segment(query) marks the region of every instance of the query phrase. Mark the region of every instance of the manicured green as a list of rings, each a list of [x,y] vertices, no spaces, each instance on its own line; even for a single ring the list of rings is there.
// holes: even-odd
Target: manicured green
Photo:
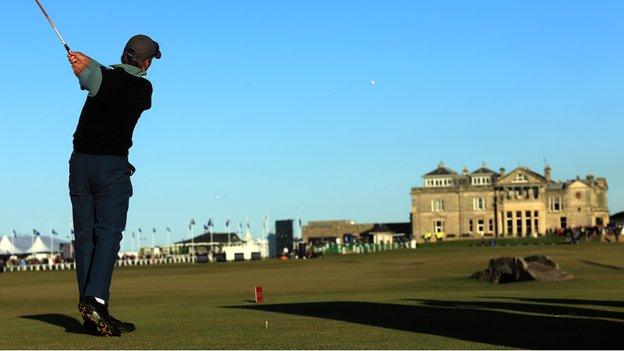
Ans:
[[[587,243],[575,245],[500,247],[430,246],[421,249],[353,255],[339,255],[312,260],[268,261],[220,264],[177,265],[117,269],[113,279],[111,310],[117,317],[136,322],[137,332],[118,338],[99,338],[81,334],[80,319],[76,309],[77,302],[74,272],[33,272],[0,274],[0,349],[215,349],[428,349],[553,348],[624,348],[624,245]],[[489,259],[501,256],[525,256],[531,254],[547,254],[578,279],[557,283],[526,282],[497,286],[467,278],[474,272],[485,268]],[[251,302],[255,285],[264,287],[266,302],[260,306]]]

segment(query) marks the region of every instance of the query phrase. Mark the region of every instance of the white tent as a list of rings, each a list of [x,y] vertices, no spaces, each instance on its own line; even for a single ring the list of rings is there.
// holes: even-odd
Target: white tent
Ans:
[[[0,240],[0,254],[18,254],[23,253],[21,252],[23,251],[16,247],[10,239],[8,235],[4,235]]]
[[[36,236],[34,241],[32,245],[27,251],[27,252],[32,254],[39,253],[43,253],[50,252],[52,251],[49,245],[44,242],[41,237],[37,236]]]
[[[254,240],[249,227],[247,227],[243,240],[244,241],[247,243],[252,244],[253,244]]]
[[[260,253],[261,257],[265,258],[268,257],[268,242],[266,243],[262,241],[256,241],[253,237],[248,227],[243,240],[243,241],[239,243],[231,245],[223,246],[222,249],[226,256],[226,261],[231,261],[235,260],[235,254],[243,254],[243,258],[246,260],[252,260],[252,253]]]

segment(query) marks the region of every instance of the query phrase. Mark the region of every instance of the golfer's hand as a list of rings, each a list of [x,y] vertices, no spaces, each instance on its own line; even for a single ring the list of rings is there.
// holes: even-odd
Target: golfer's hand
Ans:
[[[89,64],[91,60],[89,57],[80,52],[72,51],[68,53],[68,59],[76,76],[79,76],[82,72]]]

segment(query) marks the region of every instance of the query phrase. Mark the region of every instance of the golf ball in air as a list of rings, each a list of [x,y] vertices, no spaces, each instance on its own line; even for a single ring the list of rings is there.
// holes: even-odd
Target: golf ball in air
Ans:
[[[376,81],[375,80],[371,80],[370,83],[373,87],[376,86]]]

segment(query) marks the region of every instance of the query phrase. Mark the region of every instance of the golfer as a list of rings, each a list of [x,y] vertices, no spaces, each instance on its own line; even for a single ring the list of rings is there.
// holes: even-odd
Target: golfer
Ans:
[[[120,322],[108,313],[109,291],[114,266],[125,226],[132,189],[130,177],[136,169],[128,162],[128,152],[132,144],[132,137],[135,126],[143,111],[151,108],[152,84],[144,77],[154,58],[161,58],[159,45],[146,35],[136,35],[129,40],[123,51],[120,64],[107,67],[79,52],[69,52],[68,58],[82,89],[89,91],[73,139],[74,150],[70,158],[69,187],[73,211],[76,249],[76,270],[80,298],[78,308],[84,320],[85,329],[88,333],[106,336],[120,336],[122,332],[132,332],[136,327],[131,323]]]

